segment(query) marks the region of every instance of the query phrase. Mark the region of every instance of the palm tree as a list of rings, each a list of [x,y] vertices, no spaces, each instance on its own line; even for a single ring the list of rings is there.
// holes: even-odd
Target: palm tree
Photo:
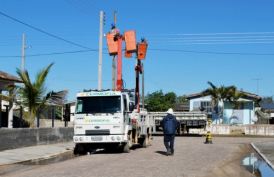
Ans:
[[[229,96],[227,98],[230,103],[232,107],[232,114],[230,119],[229,120],[229,125],[232,119],[233,119],[234,110],[237,106],[238,109],[240,109],[242,104],[247,103],[249,103],[245,101],[241,100],[241,101],[238,100],[246,95],[242,90],[240,91],[239,92],[235,86],[231,88],[229,92]]]
[[[7,96],[1,95],[1,99],[2,98],[6,100],[12,100],[14,101],[16,105],[24,107],[23,112],[24,118],[29,122],[30,126],[30,127],[34,127],[34,121],[36,117],[38,109],[44,109],[48,108],[51,103],[62,103],[62,100],[64,100],[68,92],[67,90],[63,90],[58,92],[51,91],[47,93],[46,94],[47,89],[45,85],[46,78],[50,70],[54,63],[51,63],[49,66],[39,72],[38,73],[34,82],[31,82],[28,71],[22,71],[17,68],[16,71],[19,76],[22,80],[24,85],[23,86],[13,85],[8,85],[7,87],[9,91],[9,92],[13,94],[11,96]],[[15,95],[16,97],[18,99],[15,99]]]
[[[211,99],[211,106],[213,107],[214,105],[218,105],[218,103],[221,99],[220,91],[219,90],[215,85],[208,81],[209,82],[207,82],[210,86],[211,87],[202,92],[202,96],[206,96],[210,95]],[[220,125],[220,121],[219,106],[218,108],[218,113],[219,123]]]
[[[223,104],[222,105],[222,123],[224,123],[224,107],[225,101],[227,101],[229,96],[229,92],[232,91],[230,90],[236,86],[230,86],[226,87],[223,85],[221,85],[220,89],[219,87],[220,100],[221,100]]]

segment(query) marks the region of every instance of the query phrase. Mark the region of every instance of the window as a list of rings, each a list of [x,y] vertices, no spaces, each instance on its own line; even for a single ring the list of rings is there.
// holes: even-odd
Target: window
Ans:
[[[128,111],[127,106],[127,102],[126,95],[123,95],[123,101],[124,107],[124,111]]]
[[[212,110],[213,112],[211,105],[211,101],[194,101],[193,104],[193,110],[199,111],[202,110],[200,111],[205,111],[209,114],[212,114]]]
[[[212,114],[211,102],[209,101],[201,101],[201,108],[202,110],[207,112],[208,114]]]
[[[78,97],[77,99],[76,114],[91,113],[114,113],[121,112],[121,97],[119,96],[109,96],[107,97]]]

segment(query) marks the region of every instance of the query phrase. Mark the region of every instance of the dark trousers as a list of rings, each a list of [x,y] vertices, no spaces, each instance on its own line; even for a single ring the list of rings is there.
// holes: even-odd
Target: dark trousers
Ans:
[[[175,135],[164,135],[164,144],[166,148],[167,149],[171,149],[171,153],[174,153],[174,145]]]

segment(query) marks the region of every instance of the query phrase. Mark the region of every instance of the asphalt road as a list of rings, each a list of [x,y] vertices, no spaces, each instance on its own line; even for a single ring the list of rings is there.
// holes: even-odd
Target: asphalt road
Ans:
[[[245,170],[241,165],[242,159],[254,151],[250,144],[252,142],[273,142],[274,138],[264,138],[220,137],[212,137],[213,144],[204,144],[206,138],[197,136],[196,137],[176,136],[175,141],[175,156],[165,156],[166,149],[163,144],[163,136],[159,134],[154,138],[150,147],[146,148],[140,148],[132,149],[130,153],[107,152],[103,151],[90,155],[86,155],[60,162],[47,165],[41,165],[31,166],[31,168],[24,168],[5,175],[6,176],[48,176],[52,177],[57,176],[120,176],[202,176],[254,176]]]

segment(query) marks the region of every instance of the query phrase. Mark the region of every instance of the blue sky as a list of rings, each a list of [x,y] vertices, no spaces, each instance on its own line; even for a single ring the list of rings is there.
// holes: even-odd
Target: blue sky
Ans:
[[[114,11],[117,10],[117,26],[121,32],[135,29],[138,42],[142,36],[146,37],[149,43],[146,59],[143,63],[145,68],[145,94],[162,89],[164,93],[173,91],[179,96],[199,92],[208,88],[207,80],[218,86],[223,85],[227,86],[234,85],[238,88],[250,93],[258,94],[262,96],[272,96],[274,92],[273,76],[274,56],[274,1],[236,0],[225,1],[203,0],[119,0],[113,1],[106,0],[0,0],[0,12],[41,30],[71,42],[93,49],[98,50],[99,46],[99,15],[101,10],[106,13],[104,33],[108,33],[114,18]],[[26,50],[25,68],[34,80],[35,75],[39,70],[47,66],[52,62],[56,62],[49,74],[47,81],[47,89],[56,91],[65,89],[69,90],[68,101],[75,100],[77,92],[86,89],[98,89],[98,51],[92,51],[55,55],[55,53],[86,51],[87,49],[59,40],[15,21],[0,14],[0,70],[16,76],[16,67],[21,69],[22,63],[22,35],[26,34],[26,46],[33,46]],[[112,57],[107,54],[107,45],[104,37],[103,46],[103,78],[102,85],[103,89],[111,89],[112,67]],[[135,63],[134,59],[123,58],[123,78],[126,83],[126,88],[130,89],[134,88],[134,82],[135,74],[134,69]],[[38,54],[49,54],[51,55],[30,56]],[[251,79],[258,79],[259,91],[257,87],[257,80]]]

